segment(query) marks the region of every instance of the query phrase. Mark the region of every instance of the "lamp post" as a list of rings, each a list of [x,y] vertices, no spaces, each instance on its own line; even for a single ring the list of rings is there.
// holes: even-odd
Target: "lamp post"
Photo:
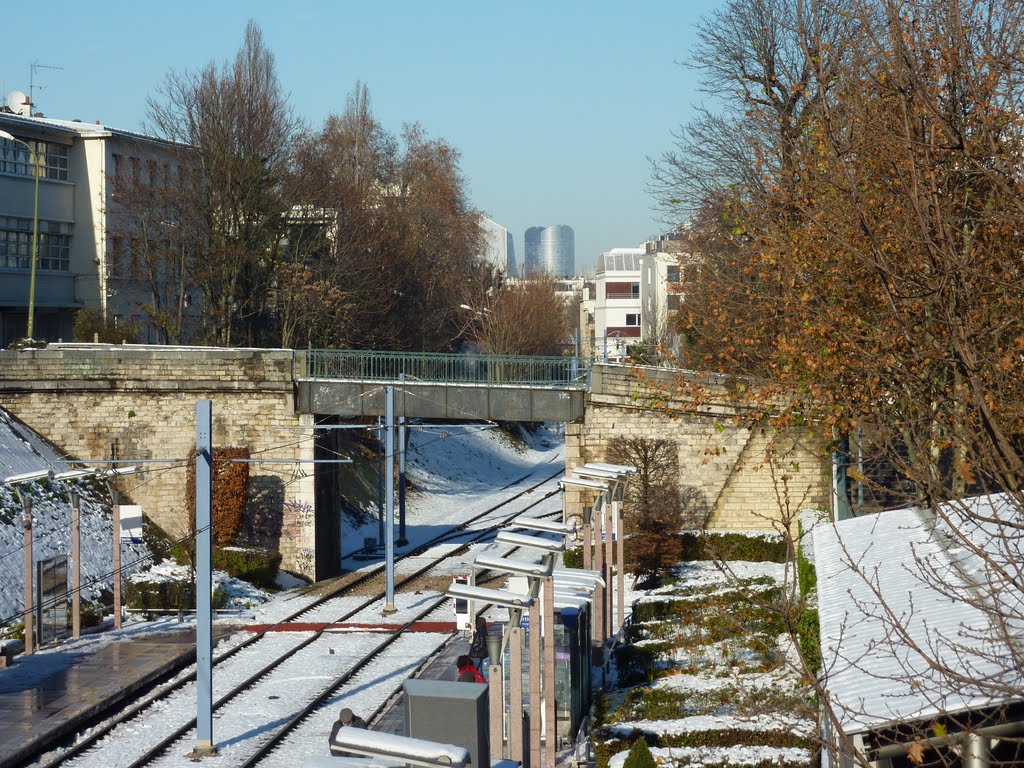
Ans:
[[[28,314],[27,335],[29,339],[33,338],[34,328],[34,316],[35,294],[39,223],[39,180],[40,170],[38,166],[38,156],[36,150],[28,143],[15,137],[7,131],[0,130],[0,138],[21,144],[30,152],[32,170],[35,178],[34,190],[33,235],[30,268],[30,280]]]

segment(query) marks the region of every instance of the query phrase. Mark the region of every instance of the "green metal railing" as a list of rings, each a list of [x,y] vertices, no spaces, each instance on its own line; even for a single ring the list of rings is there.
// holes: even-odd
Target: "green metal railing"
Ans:
[[[403,375],[406,380],[436,383],[505,385],[523,387],[552,387],[570,389],[585,389],[588,385],[588,369],[581,359],[573,357],[515,356],[438,353],[414,353],[350,350],[308,350],[308,377],[314,379],[348,379],[382,381],[398,381]]]

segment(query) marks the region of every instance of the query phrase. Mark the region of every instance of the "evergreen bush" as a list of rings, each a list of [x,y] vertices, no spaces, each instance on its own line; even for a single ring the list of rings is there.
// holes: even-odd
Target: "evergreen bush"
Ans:
[[[642,738],[637,738],[633,743],[630,749],[629,753],[624,762],[623,768],[657,768],[657,765],[646,741]]]

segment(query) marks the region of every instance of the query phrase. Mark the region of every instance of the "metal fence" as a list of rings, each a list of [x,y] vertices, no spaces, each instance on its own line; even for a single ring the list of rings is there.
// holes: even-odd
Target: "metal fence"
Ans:
[[[398,381],[403,377],[408,380],[436,383],[487,384],[526,387],[552,387],[584,390],[588,384],[588,369],[580,359],[575,357],[512,356],[442,353],[414,353],[350,350],[309,350],[308,355],[308,377],[315,379],[349,379],[383,381]]]

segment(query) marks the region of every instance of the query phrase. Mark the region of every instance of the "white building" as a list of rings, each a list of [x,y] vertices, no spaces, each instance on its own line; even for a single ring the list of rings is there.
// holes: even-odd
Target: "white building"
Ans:
[[[677,358],[681,351],[679,335],[675,329],[675,314],[684,298],[681,282],[681,264],[686,258],[681,249],[681,242],[670,234],[645,243],[645,251],[640,260],[641,264],[640,298],[641,302],[641,336],[643,343],[653,350],[661,353],[659,357],[673,356]]]
[[[145,319],[139,315],[139,306],[146,301],[127,274],[125,260],[132,259],[132,238],[114,238],[118,231],[112,224],[114,178],[118,174],[131,174],[154,185],[161,174],[169,172],[174,156],[172,145],[162,140],[101,125],[0,112],[0,128],[20,141],[0,139],[0,342],[3,346],[26,335],[29,302],[35,192],[38,174],[38,246],[35,293],[35,338],[44,340],[73,339],[74,314],[81,308],[95,309],[107,317],[142,320],[141,328],[145,337]]]
[[[640,342],[642,309],[640,288],[641,260],[647,250],[642,247],[630,248],[615,248],[601,255],[598,260],[595,279],[594,318],[592,347],[595,357],[612,361],[622,361],[628,357],[630,346]]]
[[[482,230],[484,234],[484,251],[482,255],[483,260],[496,268],[504,275],[515,276],[515,268],[514,253],[510,253],[509,247],[510,241],[509,230],[483,215],[480,219]]]

